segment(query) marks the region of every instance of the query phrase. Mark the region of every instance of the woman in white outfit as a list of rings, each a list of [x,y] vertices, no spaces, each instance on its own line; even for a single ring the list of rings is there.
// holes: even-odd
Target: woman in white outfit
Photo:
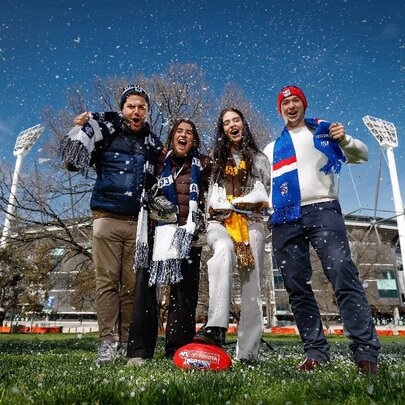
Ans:
[[[268,159],[257,147],[243,114],[237,109],[229,108],[222,111],[218,119],[216,139],[212,155],[213,165],[211,180],[208,195],[208,214],[207,243],[213,251],[213,256],[208,260],[209,294],[209,303],[208,320],[205,326],[197,332],[194,341],[222,346],[229,324],[229,317],[233,272],[238,270],[241,284],[241,307],[236,354],[237,360],[251,360],[257,357],[259,344],[263,328],[262,317],[261,285],[264,257],[264,226],[261,213],[267,202],[267,197],[270,190],[270,167]]]

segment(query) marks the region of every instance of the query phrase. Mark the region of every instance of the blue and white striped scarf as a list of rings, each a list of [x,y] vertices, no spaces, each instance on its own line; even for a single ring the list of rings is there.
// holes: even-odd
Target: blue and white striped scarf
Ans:
[[[296,154],[290,133],[285,126],[281,135],[275,142],[273,156],[272,204],[274,211],[271,217],[271,224],[280,224],[284,222],[293,222],[302,217],[301,206],[301,198],[298,173]],[[321,152],[325,154],[328,160],[326,164],[319,170],[327,175],[340,172],[342,163],[346,161],[346,158],[338,145],[338,142],[331,139],[329,133],[330,123],[317,119],[305,119],[305,124],[310,128],[316,129],[313,136],[314,147]]]
[[[192,241],[196,228],[199,195],[199,191],[201,176],[201,164],[198,151],[194,150],[192,155],[191,178],[189,192],[189,212],[185,226],[179,226],[175,224],[158,223],[155,230],[155,235],[153,256],[150,269],[149,285],[159,284],[164,285],[179,283],[183,278],[181,271],[181,261],[189,256]],[[158,181],[158,186],[168,200],[178,207],[178,203],[175,185],[172,173],[171,160],[172,149],[166,156],[163,167],[162,173]]]

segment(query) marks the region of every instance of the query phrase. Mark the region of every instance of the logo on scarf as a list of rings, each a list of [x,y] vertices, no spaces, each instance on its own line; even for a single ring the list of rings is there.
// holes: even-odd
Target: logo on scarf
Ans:
[[[146,161],[144,165],[144,169],[146,173],[147,172],[153,175],[154,173],[154,165],[148,161]]]
[[[288,194],[288,182],[285,182],[281,184],[280,188],[280,192],[282,196],[284,196]]]
[[[86,125],[82,127],[82,131],[91,139],[94,135],[94,132],[95,134],[93,127],[89,124],[91,123],[87,123]]]
[[[161,188],[168,186],[173,183],[173,180],[171,176],[167,177],[161,177],[158,181],[158,187]]]
[[[152,136],[152,135],[149,134],[148,137],[148,143],[154,147],[157,145],[155,145],[155,141]]]
[[[321,146],[326,148],[327,147],[329,146],[329,142],[330,138],[329,133],[324,133],[326,134],[318,134],[314,135],[315,138],[320,141]]]
[[[196,183],[192,183],[190,186],[190,192],[199,192],[199,189],[197,184]]]
[[[201,168],[202,168],[201,163],[199,158],[193,157],[192,160],[192,164],[196,165]]]

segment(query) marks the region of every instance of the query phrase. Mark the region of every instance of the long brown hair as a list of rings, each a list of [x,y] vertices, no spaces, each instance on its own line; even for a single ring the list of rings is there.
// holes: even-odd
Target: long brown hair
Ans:
[[[235,108],[227,108],[222,110],[217,121],[216,136],[213,149],[213,167],[212,171],[213,179],[217,179],[224,176],[224,168],[226,165],[230,152],[230,141],[223,131],[223,116],[228,112],[234,112],[239,115],[243,122],[242,143],[242,150],[248,166],[251,175],[253,157],[254,153],[259,151],[248,124],[242,112]]]
[[[192,128],[193,138],[193,148],[197,150],[199,150],[201,144],[200,137],[197,130],[195,125],[191,120],[185,119],[177,119],[173,124],[169,132],[166,142],[166,147],[171,150],[172,144],[171,146],[172,142],[175,132],[176,133],[177,129],[182,122],[189,124]]]

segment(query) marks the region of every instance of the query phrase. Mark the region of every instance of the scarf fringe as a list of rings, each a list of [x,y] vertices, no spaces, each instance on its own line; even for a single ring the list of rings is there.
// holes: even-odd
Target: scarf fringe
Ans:
[[[191,234],[184,228],[178,227],[175,232],[171,243],[170,247],[176,249],[178,253],[180,259],[184,259],[189,257],[193,236],[193,234]]]
[[[140,268],[149,268],[149,248],[147,232],[148,220],[148,213],[147,209],[143,206],[143,200],[145,196],[145,192],[143,192],[141,199],[141,207],[140,212],[138,217],[138,221],[136,233],[136,242],[134,256],[134,264],[133,269],[135,272]]]
[[[157,284],[162,285],[169,285],[179,283],[183,278],[181,271],[181,259],[169,259],[162,261],[152,261],[150,268],[149,287]]]
[[[242,242],[234,242],[235,253],[237,257],[237,265],[239,268],[252,269],[255,263],[250,243]]]
[[[137,243],[136,246],[134,260],[134,264],[133,268],[135,272],[137,269],[142,268],[147,268],[149,265],[149,248],[147,243]]]
[[[340,173],[342,165],[341,160],[331,158],[331,159],[328,160],[328,163],[321,168],[320,171],[325,173],[325,175],[328,175],[332,173],[336,173],[334,174]]]
[[[271,217],[271,223],[276,225],[280,224],[284,222],[294,222],[301,218],[301,211],[302,213],[300,202],[298,202],[291,206],[283,207],[284,208],[275,209]]]
[[[84,144],[77,140],[73,140],[66,137],[62,140],[58,153],[64,159],[66,163],[70,163],[76,168],[77,168],[80,174],[87,178],[89,170],[90,164],[91,154]]]

